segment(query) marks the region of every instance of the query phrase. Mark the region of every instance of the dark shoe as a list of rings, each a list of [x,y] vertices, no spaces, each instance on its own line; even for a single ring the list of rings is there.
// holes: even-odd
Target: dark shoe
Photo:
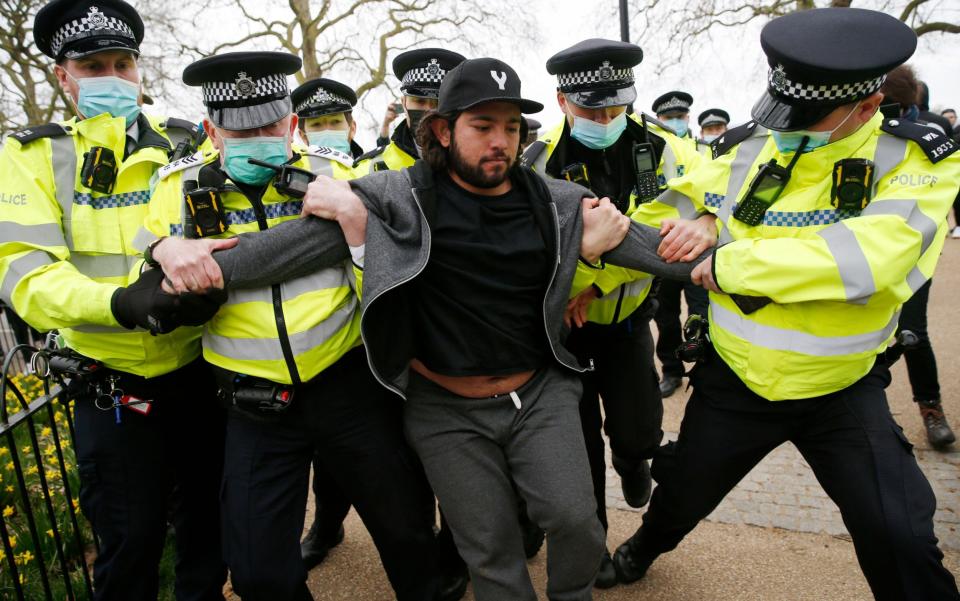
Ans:
[[[319,534],[319,530],[316,520],[301,543],[301,556],[305,569],[308,571],[320,564],[325,558],[330,550],[340,544],[344,539],[344,529],[342,523],[335,536],[323,536]]]
[[[667,398],[674,394],[674,392],[682,385],[682,378],[677,376],[664,376],[662,380],[660,381],[659,386],[662,398]]]
[[[635,470],[628,472],[625,470],[617,470],[620,475],[622,488],[624,499],[629,506],[636,508],[641,508],[649,502],[652,490],[652,481],[650,469],[648,462],[644,459]],[[617,461],[613,461],[616,468]]]
[[[931,445],[937,449],[941,449],[954,443],[956,439],[955,435],[948,424],[940,400],[930,400],[928,401],[917,401],[918,407],[926,429],[927,437]]]
[[[618,547],[613,557],[613,564],[619,583],[628,584],[643,578],[657,556],[641,553],[639,541],[640,530],[634,536]]]
[[[615,570],[614,565],[609,552],[605,551],[601,561],[600,567],[594,585],[595,587],[601,589],[607,589],[616,585],[618,581],[617,574]]]
[[[448,572],[443,575],[440,593],[438,594],[437,601],[459,601],[465,594],[469,580],[469,573],[464,565],[462,567]]]
[[[522,533],[525,556],[528,560],[536,556],[543,545],[545,537],[545,531],[527,517],[525,512],[520,514],[520,524]]]

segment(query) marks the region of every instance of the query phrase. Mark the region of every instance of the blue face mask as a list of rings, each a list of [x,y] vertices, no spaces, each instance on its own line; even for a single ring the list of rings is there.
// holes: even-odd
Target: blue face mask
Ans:
[[[804,136],[809,139],[802,152],[807,153],[824,146],[830,143],[830,139],[834,132],[838,130],[854,113],[859,107],[861,103],[858,103],[839,124],[831,130],[825,131],[818,131],[802,130],[787,132],[782,132],[774,130],[770,130],[778,150],[781,154],[785,154],[794,152],[799,148]]]
[[[574,116],[574,122],[571,132],[571,136],[588,148],[596,150],[608,148],[617,141],[627,126],[626,113],[622,113],[606,124],[602,124],[585,118]]]
[[[688,123],[686,120],[679,118],[671,118],[663,121],[663,123],[674,131],[678,137],[685,137],[689,129]]]
[[[325,130],[314,132],[307,132],[307,138],[310,145],[325,147],[334,149],[349,155],[351,154],[350,141],[348,136],[349,132],[345,130]]]
[[[138,101],[140,93],[140,85],[115,76],[92,77],[77,79],[70,76],[79,86],[77,108],[84,118],[94,117],[101,114],[106,113],[114,117],[124,117],[128,128],[136,120],[141,111]]]
[[[259,186],[266,184],[277,173],[269,168],[249,163],[247,159],[252,158],[279,166],[287,162],[288,158],[288,135],[277,137],[223,138],[223,166],[230,178],[242,183]]]
[[[702,136],[704,142],[709,143],[713,142],[715,140],[719,137],[719,134],[706,134]]]

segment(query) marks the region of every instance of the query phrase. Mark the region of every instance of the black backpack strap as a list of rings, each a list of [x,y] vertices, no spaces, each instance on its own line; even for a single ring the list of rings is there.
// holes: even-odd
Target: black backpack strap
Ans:
[[[753,135],[757,129],[757,124],[753,120],[746,123],[728,130],[710,144],[712,151],[712,156],[714,159],[725,154],[731,149]]]
[[[893,136],[910,140],[918,144],[931,163],[936,163],[950,156],[960,148],[957,143],[935,128],[902,119],[885,119],[881,125],[882,131]]]
[[[22,146],[35,140],[43,138],[48,138],[61,137],[69,134],[70,130],[57,123],[50,123],[34,126],[29,126],[9,136],[18,141]]]

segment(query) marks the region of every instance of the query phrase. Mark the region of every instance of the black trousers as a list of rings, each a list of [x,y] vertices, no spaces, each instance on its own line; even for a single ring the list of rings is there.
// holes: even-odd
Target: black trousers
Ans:
[[[314,379],[296,388],[292,406],[278,418],[264,420],[234,409],[229,412],[222,493],[224,548],[234,588],[245,601],[277,601],[311,599],[299,547],[304,521],[310,463],[318,446],[323,466],[358,513],[375,542],[388,577],[399,601],[432,601],[440,586],[432,525],[424,509],[430,494],[422,468],[403,441],[401,401],[377,383],[368,369],[363,348],[354,349]]]
[[[909,350],[905,350],[903,356],[906,363],[909,379],[915,401],[924,400],[940,400],[940,388],[936,360],[930,341],[927,328],[927,307],[932,280],[928,280],[903,306],[898,329],[912,331],[918,338],[918,344]]]
[[[698,364],[692,375],[694,392],[688,403],[676,444],[663,446],[653,461],[653,476],[658,482],[639,534],[640,549],[653,555],[672,550],[765,455],[790,440],[807,461],[826,492],[837,505],[854,544],[859,563],[877,600],[960,600],[953,577],[942,565],[942,556],[932,529],[936,500],[913,455],[912,447],[890,414],[884,390],[890,381],[889,369],[877,364],[869,374],[844,390],[813,399],[770,402],[753,393],[713,351],[705,364]]]
[[[330,540],[335,537],[350,510],[351,504],[339,487],[336,479],[326,467],[324,462],[322,449],[318,447],[315,452],[312,463],[313,469],[312,487],[315,498],[315,523],[318,529],[318,536],[324,540]]]
[[[567,341],[568,348],[584,366],[592,359],[595,370],[582,375],[583,391],[580,406],[581,419],[600,520],[606,529],[606,462],[601,427],[609,437],[614,466],[618,473],[631,473],[637,469],[640,462],[653,456],[662,438],[663,407],[653,360],[653,343],[649,325],[650,317],[641,308],[619,324],[604,325],[591,323],[572,331]],[[606,419],[602,417],[600,407],[601,398]]]
[[[158,569],[170,515],[176,534],[177,557],[175,590],[178,601],[221,601],[227,571],[221,557],[218,498],[222,466],[225,416],[216,399],[216,389],[208,366],[199,360],[170,374],[150,379],[123,374],[117,385],[127,394],[153,401],[149,415],[122,408],[118,425],[114,410],[103,411],[95,407],[93,397],[78,398],[75,408],[76,449],[81,484],[80,507],[91,523],[101,546],[94,565],[95,600],[156,601],[158,593]]]
[[[676,357],[675,352],[682,342],[681,305],[681,292],[685,295],[689,314],[698,314],[706,318],[708,309],[708,294],[705,289],[692,283],[664,279],[660,281],[656,297],[659,305],[654,318],[658,329],[658,337],[656,345],[656,354],[662,365],[663,376],[683,377],[685,369],[682,361]]]

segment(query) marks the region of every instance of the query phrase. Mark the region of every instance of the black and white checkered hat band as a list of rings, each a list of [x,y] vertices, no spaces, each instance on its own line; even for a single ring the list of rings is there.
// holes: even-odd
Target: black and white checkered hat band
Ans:
[[[828,84],[807,84],[793,81],[787,78],[783,72],[771,68],[768,74],[768,82],[771,89],[778,94],[790,98],[807,101],[837,101],[867,96],[879,90],[885,80],[886,75],[882,75],[876,78],[864,81],[848,83]]]
[[[408,86],[439,87],[443,79],[446,74],[445,70],[435,65],[430,65],[432,66],[415,68],[405,73],[402,79],[402,86]]]
[[[557,74],[558,86],[562,91],[576,91],[575,88],[581,88],[592,86],[597,84],[626,85],[634,83],[633,68],[618,68],[602,67],[595,70],[567,73]]]
[[[203,100],[206,105],[231,104],[259,104],[251,100],[263,98],[270,99],[289,95],[286,76],[282,74],[271,74],[260,78],[242,76],[231,82],[207,82],[202,84]]]
[[[341,105],[352,106],[350,101],[340,96],[321,89],[313,95],[301,103],[294,110],[298,113],[304,110],[313,107],[323,107],[335,105]]]
[[[136,46],[136,39],[133,31],[130,26],[119,18],[98,15],[99,18],[93,19],[94,23],[86,16],[63,25],[53,36],[51,42],[51,49],[54,55],[58,56],[62,48],[67,44],[98,35],[112,35],[129,38],[132,44]]]

